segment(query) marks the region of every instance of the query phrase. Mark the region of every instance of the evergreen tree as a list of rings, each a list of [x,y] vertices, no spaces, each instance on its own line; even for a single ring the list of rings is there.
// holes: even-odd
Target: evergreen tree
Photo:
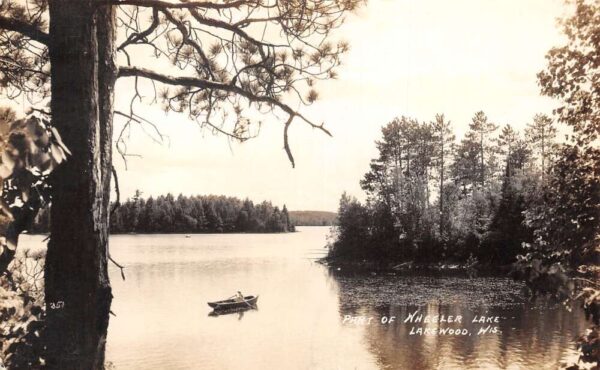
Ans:
[[[283,221],[285,225],[286,230],[284,231],[293,232],[295,231],[295,225],[293,225],[290,219],[289,213],[287,208],[285,204],[283,206],[282,213]]]
[[[524,193],[520,191],[522,178],[514,176],[511,169],[510,159],[507,159],[505,176],[503,181],[500,200],[484,240],[482,251],[478,257],[483,261],[504,265],[515,262],[517,255],[523,253],[522,244],[531,242],[533,237],[532,231],[524,224],[525,219],[524,214],[527,208]]]
[[[444,202],[445,184],[448,178],[448,174],[450,166],[450,160],[454,146],[455,136],[452,132],[450,121],[446,121],[443,114],[437,114],[433,123],[434,139],[437,151],[435,160],[439,186],[438,187],[439,194],[438,195],[439,217],[438,225],[440,238],[444,239],[444,231],[447,225],[448,220],[447,203]]]
[[[480,161],[478,171],[479,169],[480,183],[482,188],[486,186],[486,178],[489,182],[489,177],[493,176],[495,170],[489,165],[493,162],[495,151],[493,146],[494,140],[492,134],[499,128],[496,124],[489,122],[487,117],[483,111],[479,111],[475,113],[469,126],[470,131],[467,133],[467,137],[474,143],[477,143],[478,147]]]
[[[527,138],[535,149],[535,153],[541,164],[542,183],[545,183],[545,179],[549,162],[556,147],[554,142],[557,132],[552,119],[546,115],[542,114],[536,114],[534,117],[533,122],[529,124],[526,130],[526,136]]]
[[[519,136],[518,132],[513,129],[511,125],[507,124],[502,129],[500,134],[498,138],[499,152],[500,154],[504,155],[505,159],[506,167],[506,176],[511,176],[514,170],[514,163],[511,162],[514,157],[513,153],[515,150]]]
[[[473,136],[469,135],[461,140],[454,153],[454,158],[452,168],[452,177],[456,184],[460,186],[464,195],[470,194],[481,180],[480,155],[480,146],[478,142],[473,140]]]

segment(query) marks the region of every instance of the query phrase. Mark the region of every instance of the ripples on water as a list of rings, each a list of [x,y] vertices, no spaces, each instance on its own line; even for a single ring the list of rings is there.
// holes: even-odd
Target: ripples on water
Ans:
[[[462,277],[333,274],[313,259],[322,253],[328,228],[314,227],[290,234],[191,235],[132,235],[111,237],[111,255],[126,267],[126,281],[122,281],[118,268],[110,267],[114,298],[108,336],[106,357],[115,369],[378,369],[553,369],[575,354],[574,338],[585,330],[586,323],[578,310],[572,315],[560,307],[528,303],[521,292],[522,285],[507,278],[489,277],[468,278]],[[411,325],[400,322],[410,313],[418,309],[424,314],[463,315],[466,322],[476,315],[502,316],[498,334],[479,336],[410,336]],[[258,309],[237,314],[212,317],[206,302],[230,296],[238,290],[250,294],[259,294]],[[343,323],[344,315],[361,315],[375,318],[371,326]],[[39,247],[42,237],[23,237],[24,247]],[[382,316],[399,318],[395,323],[384,325],[378,323]],[[437,324],[430,324],[423,327],[435,328]]]
[[[336,278],[339,283],[340,311],[343,315],[362,315],[379,320],[383,317],[396,317],[396,322],[386,325],[364,325],[365,342],[371,353],[376,354],[379,368],[390,369],[557,369],[560,364],[576,360],[574,339],[585,330],[586,324],[579,310],[569,313],[561,306],[544,301],[530,302],[522,295],[523,285],[508,278],[494,277],[474,277],[399,276],[341,275]],[[431,317],[436,315],[453,316],[461,315],[463,324],[403,322],[415,311]],[[442,328],[467,328],[470,334],[465,336],[441,335],[411,335],[411,330],[418,327],[431,329]],[[473,323],[473,318],[499,316],[498,333],[477,335],[479,329],[490,325]]]
[[[524,285],[509,278],[486,277],[448,276],[439,277],[434,275],[426,276],[399,275],[388,273],[374,276],[357,274],[351,275],[344,275],[337,273],[336,278],[341,287],[340,291],[342,307],[355,305],[370,306],[404,305],[415,306],[428,304],[434,302],[446,305],[459,305],[466,307],[495,306],[495,307],[520,305],[525,302],[523,294]]]

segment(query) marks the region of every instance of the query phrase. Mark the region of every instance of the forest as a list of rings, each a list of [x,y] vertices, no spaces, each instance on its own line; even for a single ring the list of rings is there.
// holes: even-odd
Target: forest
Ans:
[[[577,0],[574,15],[560,21],[567,42],[546,52],[546,67],[536,75],[541,95],[555,99],[557,108],[547,114],[534,112],[521,132],[515,128],[518,123],[501,125],[481,110],[473,114],[464,137],[456,138],[453,122],[442,113],[428,119],[401,116],[382,127],[380,140],[375,143],[378,153],[360,183],[367,196],[364,203],[344,193],[339,201],[338,224],[330,247],[329,260],[345,261],[375,261],[387,265],[409,262],[426,263],[451,262],[469,265],[506,266],[513,264],[526,274],[533,273],[535,279],[547,275],[566,275],[577,272],[597,280],[600,251],[600,113],[598,59],[600,22],[598,5]],[[467,122],[459,122],[463,128]]]
[[[407,261],[426,262],[450,261],[463,262],[470,258],[488,264],[505,265],[514,262],[517,255],[523,253],[523,243],[532,243],[534,239],[533,225],[541,216],[542,210],[537,208],[544,204],[561,180],[555,173],[564,161],[564,155],[574,154],[557,143],[557,126],[550,117],[542,114],[535,115],[522,134],[508,124],[500,128],[483,111],[474,114],[465,137],[457,143],[451,122],[441,113],[429,122],[407,117],[397,118],[383,127],[381,140],[375,142],[380,155],[371,161],[370,169],[360,183],[368,197],[365,205],[344,193],[340,201],[338,238],[332,247],[332,255],[338,258],[365,259],[399,262]],[[581,196],[598,196],[592,191]]]
[[[233,197],[211,195],[205,196],[184,196],[180,194],[176,197],[170,194],[153,197],[143,198],[140,191],[136,191],[135,195],[121,204],[113,203],[111,209],[110,230],[111,234],[134,233],[265,233],[296,231],[286,206],[280,209],[269,202],[265,201],[256,205],[248,199],[243,200]],[[47,233],[49,222],[49,209],[44,209],[39,214],[32,228],[35,233]]]
[[[295,226],[330,226],[334,225],[336,220],[337,214],[333,212],[321,211],[290,211],[290,218],[292,222]]]

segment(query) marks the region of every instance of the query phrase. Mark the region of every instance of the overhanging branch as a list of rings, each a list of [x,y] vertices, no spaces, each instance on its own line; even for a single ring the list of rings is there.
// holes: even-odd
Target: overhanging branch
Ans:
[[[189,9],[194,8],[217,9],[223,9],[238,8],[243,5],[248,4],[252,4],[252,1],[242,0],[235,1],[224,3],[217,3],[201,1],[192,1],[176,3],[158,0],[122,0],[120,1],[107,1],[108,4],[113,5],[128,5],[144,7],[154,7],[174,9]]]
[[[49,42],[49,35],[36,27],[28,23],[11,18],[0,16],[0,29],[17,32],[31,39],[47,46]]]
[[[330,132],[325,128],[323,124],[315,124],[300,113],[296,111],[288,105],[270,96],[262,96],[256,95],[236,85],[207,80],[194,77],[180,76],[171,76],[158,73],[152,70],[136,67],[123,66],[119,68],[118,77],[142,77],[166,84],[170,85],[192,87],[203,89],[226,91],[243,97],[254,103],[263,103],[273,107],[278,107],[290,116],[284,126],[284,148],[293,167],[294,161],[288,142],[288,129],[293,119],[297,117],[312,127],[320,130],[332,137]]]
[[[141,77],[151,79],[168,85],[187,86],[208,89],[227,91],[244,97],[251,102],[264,103],[278,107],[291,116],[298,117],[309,125],[326,133],[327,135],[332,136],[330,132],[324,128],[323,124],[318,125],[314,123],[301,114],[297,112],[288,105],[268,96],[261,96],[255,95],[250,92],[245,90],[238,86],[219,82],[206,80],[193,77],[179,76],[172,76],[164,75],[148,69],[136,67],[128,67],[124,66],[119,68],[118,77]]]

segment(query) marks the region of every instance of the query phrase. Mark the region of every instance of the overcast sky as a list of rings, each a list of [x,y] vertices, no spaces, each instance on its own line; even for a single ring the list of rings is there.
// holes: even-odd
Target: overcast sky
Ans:
[[[130,197],[137,188],[146,196],[164,194],[220,194],[251,199],[255,201],[270,200],[277,205],[287,204],[290,210],[336,210],[340,195],[345,190],[361,199],[365,197],[358,184],[376,153],[374,141],[378,139],[381,127],[396,116],[406,115],[422,120],[431,120],[436,113],[444,113],[452,122],[460,139],[475,111],[483,110],[493,122],[502,125],[509,123],[520,129],[538,112],[550,113],[555,103],[539,95],[535,74],[544,67],[546,50],[562,42],[555,20],[568,11],[561,0],[370,0],[367,6],[351,17],[339,31],[351,45],[337,80],[320,83],[320,100],[303,112],[316,122],[323,121],[333,134],[331,138],[298,122],[290,129],[290,143],[296,159],[296,168],[292,169],[283,149],[281,121],[268,119],[259,137],[243,144],[231,143],[227,138],[204,131],[184,117],[174,114],[165,115],[158,107],[148,107],[143,114],[158,123],[161,131],[169,137],[168,144],[156,144],[144,134],[132,135],[129,145],[130,152],[140,154],[143,158],[129,158],[127,171],[119,158],[115,157],[123,197]]]

